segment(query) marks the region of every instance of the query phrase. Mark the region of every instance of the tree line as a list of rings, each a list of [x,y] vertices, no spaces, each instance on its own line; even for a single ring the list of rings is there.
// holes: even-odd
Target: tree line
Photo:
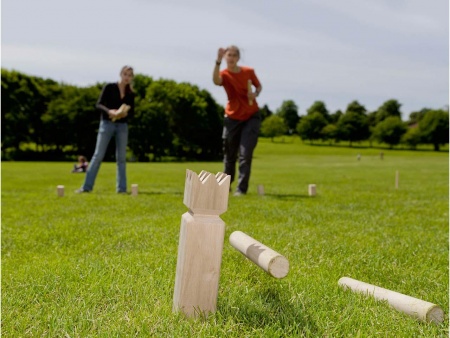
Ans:
[[[2,97],[2,160],[71,160],[77,155],[92,156],[95,146],[100,114],[94,107],[104,83],[99,83],[86,87],[80,87],[24,74],[19,71],[2,69],[1,75]],[[213,98],[209,92],[189,83],[180,83],[166,79],[155,79],[138,73],[134,78],[135,102],[135,117],[129,121],[129,156],[138,161],[158,161],[170,159],[207,160],[221,159],[222,145],[221,139],[224,110]],[[411,114],[408,122],[401,121],[400,104],[395,100],[387,100],[376,112],[367,112],[364,106],[356,101],[350,103],[345,112],[330,113],[322,101],[315,102],[307,111],[307,115],[299,117],[297,105],[291,99],[283,102],[280,108],[273,114],[265,104],[260,110],[262,121],[261,136],[272,137],[285,134],[296,134],[312,143],[319,140],[332,143],[342,141],[356,142],[367,140],[385,143],[392,147],[402,142],[413,148],[422,143],[433,144],[437,151],[441,145],[448,143],[449,133],[448,109],[425,109]],[[106,156],[106,160],[114,160],[114,145],[112,141]]]
[[[95,106],[104,83],[100,83],[87,87],[79,87],[23,74],[19,72],[2,69],[1,77],[2,93],[2,159],[27,160],[56,160],[73,159],[78,153],[90,157],[94,152],[100,115]],[[129,139],[128,146],[131,157],[138,161],[156,161],[171,159],[214,160],[220,159],[222,144],[221,138],[224,110],[208,92],[188,83],[177,83],[171,80],[162,79],[156,80],[148,76],[136,74],[133,85],[136,96],[134,118],[129,121]],[[111,142],[105,160],[114,160],[114,142]]]
[[[420,144],[432,144],[437,152],[441,146],[449,143],[449,115],[448,106],[444,109],[436,109],[424,108],[417,112],[410,113],[408,121],[401,121],[401,105],[396,99],[390,99],[383,103],[376,111],[368,112],[366,108],[357,101],[349,103],[345,112],[339,110],[331,114],[323,101],[316,101],[307,110],[307,116],[298,116],[298,107],[293,100],[285,101],[277,112],[264,120],[262,126],[262,134],[271,138],[289,133],[297,133],[303,140],[307,140],[312,143],[318,140],[333,143],[348,140],[350,147],[353,142],[357,142],[369,140],[371,145],[373,141],[386,144],[391,148],[402,143],[411,149],[415,149]]]

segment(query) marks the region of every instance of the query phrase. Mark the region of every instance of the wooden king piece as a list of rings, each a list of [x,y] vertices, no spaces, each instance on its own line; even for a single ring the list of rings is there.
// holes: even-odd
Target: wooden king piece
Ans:
[[[230,176],[220,172],[214,175],[203,170],[199,175],[187,169],[183,202],[190,210],[182,215],[179,242],[173,302],[173,311],[181,311],[188,317],[194,317],[203,316],[216,310],[221,262],[225,231],[225,222],[218,216],[227,210],[230,181]]]

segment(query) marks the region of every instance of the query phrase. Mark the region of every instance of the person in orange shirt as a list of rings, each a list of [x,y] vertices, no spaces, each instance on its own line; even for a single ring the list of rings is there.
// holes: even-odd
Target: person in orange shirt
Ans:
[[[224,87],[228,98],[228,102],[225,108],[224,126],[222,135],[224,156],[224,172],[231,176],[231,182],[235,180],[236,164],[239,153],[239,176],[236,190],[234,194],[236,196],[242,195],[247,193],[249,183],[253,153],[256,146],[261,123],[261,119],[258,105],[255,98],[260,94],[262,87],[253,69],[249,67],[238,66],[238,62],[240,58],[240,52],[238,47],[234,46],[226,48],[219,48],[217,60],[213,72],[213,80],[214,84]],[[220,65],[224,56],[228,67],[220,72]]]

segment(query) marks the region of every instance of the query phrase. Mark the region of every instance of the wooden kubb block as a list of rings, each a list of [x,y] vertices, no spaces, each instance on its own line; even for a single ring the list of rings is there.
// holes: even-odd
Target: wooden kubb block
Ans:
[[[220,270],[225,232],[225,223],[218,216],[227,210],[230,181],[230,176],[222,173],[216,175],[203,171],[199,175],[187,169],[186,175],[184,197],[183,202],[190,210],[182,215],[179,242],[173,302],[173,311],[181,311],[188,317],[202,316],[210,312],[216,311]]]
[[[316,194],[316,185],[314,184],[309,184],[308,189],[309,196],[315,196]]]

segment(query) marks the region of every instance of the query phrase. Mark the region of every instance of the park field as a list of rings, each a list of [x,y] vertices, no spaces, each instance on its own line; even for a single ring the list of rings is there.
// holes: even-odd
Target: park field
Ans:
[[[115,163],[103,163],[93,193],[77,195],[73,191],[81,186],[85,174],[70,174],[73,163],[49,162],[2,162],[2,265],[2,337],[391,337],[447,337],[449,333],[449,161],[448,152],[417,151],[318,146],[304,145],[298,139],[275,143],[261,138],[255,153],[248,195],[229,198],[228,210],[220,217],[227,223],[220,279],[217,312],[199,320],[188,320],[178,313],[172,313],[172,303],[181,215],[188,210],[183,204],[185,170],[218,172],[223,169],[220,162],[132,163],[127,164],[128,184],[139,184],[139,196],[115,194]],[[337,282],[343,275],[440,305],[445,313],[445,322],[438,324],[421,322],[393,309],[386,303],[341,288]],[[227,238],[235,230],[242,231],[284,255],[290,262],[290,273],[283,279],[274,279],[230,246]],[[65,197],[56,197],[56,185],[65,185]],[[317,196],[308,196],[308,184],[316,184]],[[257,195],[257,187],[264,184],[265,196]],[[395,188],[395,172],[399,171],[399,188]]]

